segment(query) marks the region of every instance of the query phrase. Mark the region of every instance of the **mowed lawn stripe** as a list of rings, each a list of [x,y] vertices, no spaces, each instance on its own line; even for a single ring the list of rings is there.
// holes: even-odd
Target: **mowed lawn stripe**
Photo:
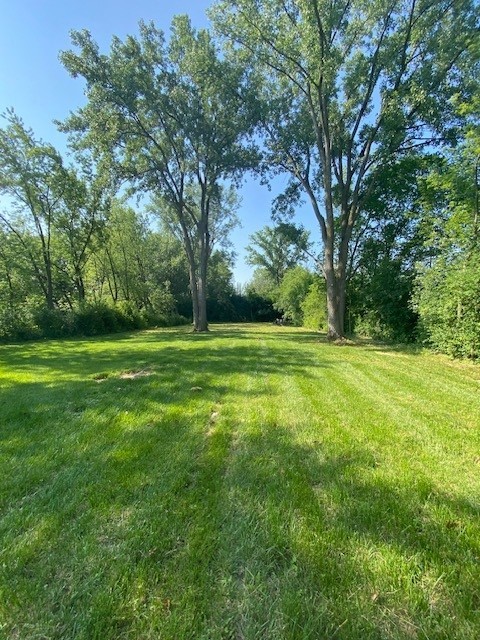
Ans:
[[[298,393],[298,385],[284,369],[284,390],[273,399],[274,408],[263,414],[262,437],[258,436],[262,464],[269,469],[266,477],[257,477],[257,499],[268,480],[268,497],[279,487],[281,508],[274,510],[281,523],[272,539],[280,538],[284,556],[293,555],[295,559],[282,586],[265,591],[268,580],[258,578],[258,571],[269,563],[255,561],[262,550],[279,547],[267,543],[250,545],[250,553],[243,553],[242,594],[237,603],[241,611],[261,610],[265,616],[245,614],[240,618],[242,637],[258,637],[285,633],[287,637],[316,637],[319,629],[340,633],[347,637],[407,637],[413,633],[426,633],[427,627],[435,628],[441,637],[455,637],[454,615],[447,624],[437,622],[446,600],[457,600],[458,582],[478,575],[475,557],[478,528],[474,505],[442,504],[444,495],[435,496],[435,487],[415,470],[406,473],[413,452],[398,451],[398,446],[422,425],[422,420],[402,406],[402,420],[398,426],[395,420],[384,426],[392,400],[379,404],[374,399],[385,392],[382,386],[370,380],[357,363],[336,363],[333,358],[329,368],[318,366],[302,379],[303,393]],[[299,549],[309,544],[313,554],[306,564],[310,569],[317,563],[323,581],[306,580],[299,586],[292,578],[292,567],[298,572],[298,555],[293,550],[292,537],[284,533],[289,527],[296,532]],[[250,441],[236,476],[237,484],[253,475],[249,461],[254,449]],[[262,520],[256,512],[265,513],[267,507],[252,509],[246,503],[236,521],[249,522],[248,513],[253,510],[256,533]],[[437,448],[430,438],[419,442],[417,437],[416,449],[420,454],[426,445],[433,447],[426,457],[436,457]],[[288,428],[288,442],[297,444],[297,454],[281,449],[285,424]],[[298,606],[287,614],[277,602],[280,591],[287,602],[292,598]],[[366,613],[373,609],[382,611],[381,622],[366,624]],[[466,607],[472,623],[465,626],[473,633],[478,619],[475,609]],[[316,517],[310,498],[312,494],[323,503]],[[357,558],[358,562],[338,573],[338,568],[346,565],[345,557]],[[468,560],[459,574],[456,553]],[[333,515],[335,524],[325,528],[325,518]],[[270,452],[267,446],[271,437],[277,442]],[[329,414],[330,420],[318,420],[322,412]],[[464,531],[459,535],[452,530],[457,526]],[[338,358],[347,355],[337,348]],[[241,496],[236,495],[235,503],[242,503]],[[245,574],[249,579],[249,588],[245,587]],[[323,383],[325,390],[323,395],[318,391]],[[274,573],[278,582],[282,570]],[[295,489],[291,494],[288,489],[292,483]],[[288,513],[294,509],[290,524]],[[332,426],[332,414],[337,417]]]
[[[402,389],[401,383],[385,385],[386,376],[364,363],[352,362],[350,366],[341,365],[335,373],[320,374],[320,378],[330,375],[332,383],[327,394],[313,398],[315,383],[304,379],[303,385],[312,389],[312,401],[318,412],[327,405],[338,419],[337,446],[342,437],[347,439],[351,458],[361,460],[362,450],[365,464],[353,474],[360,483],[359,489],[364,490],[371,483],[372,493],[370,500],[362,499],[359,491],[351,504],[360,511],[370,512],[380,535],[389,519],[389,512],[396,513],[397,524],[394,539],[401,545],[405,540],[404,530],[417,543],[426,543],[421,555],[429,557],[429,544],[435,546],[433,554],[455,561],[460,557],[467,559],[461,578],[453,576],[451,587],[455,593],[457,578],[462,585],[465,577],[469,583],[472,574],[478,580],[478,471],[472,467],[475,463],[473,452],[477,451],[478,431],[472,433],[465,446],[468,451],[470,465],[465,470],[462,458],[453,465],[458,448],[442,438],[453,432],[439,422],[444,413],[436,411],[435,395],[425,392],[418,402],[421,407],[428,406],[430,410],[423,417],[418,415],[419,408],[405,405],[398,406],[396,396]],[[429,517],[424,502],[433,511],[439,529],[431,527],[433,533],[428,541],[422,540],[423,524],[420,519]],[[478,420],[478,398],[474,384],[468,384],[471,401],[468,416],[473,421]],[[478,620],[478,608],[473,597],[469,614],[473,620]],[[355,518],[352,510],[347,519],[355,530]],[[453,629],[442,631],[441,638],[456,633]],[[348,502],[348,493],[342,497],[343,509]],[[380,509],[373,508],[377,497],[381,500]],[[439,578],[448,567],[439,565]],[[442,375],[441,368],[436,366],[434,375]],[[375,476],[380,481],[383,477],[384,486],[374,482]],[[357,349],[351,349],[351,357],[356,358]],[[389,505],[387,488],[393,495]],[[418,466],[419,458],[423,458],[423,465]],[[400,518],[403,503],[405,514]],[[428,368],[432,376],[432,361]],[[425,416],[430,417],[430,423],[425,422]],[[414,446],[404,447],[410,441]],[[451,409],[455,416],[455,403]],[[331,500],[331,490],[326,497]],[[443,537],[443,545],[438,543]],[[464,544],[456,544],[460,539]]]

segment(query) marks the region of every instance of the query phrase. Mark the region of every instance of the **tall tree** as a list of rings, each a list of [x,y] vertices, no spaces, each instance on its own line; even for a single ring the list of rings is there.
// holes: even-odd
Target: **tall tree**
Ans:
[[[73,304],[73,299],[83,302],[86,296],[84,278],[85,266],[89,258],[94,236],[103,222],[108,208],[110,191],[107,178],[100,172],[96,173],[86,157],[78,158],[77,168],[67,167],[58,151],[51,145],[36,139],[34,134],[12,110],[6,113],[7,126],[0,130],[0,153],[3,162],[0,168],[0,192],[6,196],[8,205],[0,217],[2,225],[14,240],[20,253],[28,260],[32,274],[44,296],[46,305],[50,310],[60,303]]]
[[[140,192],[155,195],[174,216],[189,263],[194,325],[196,331],[208,331],[206,304],[208,262],[211,252],[211,236],[210,223],[213,207],[222,207],[221,186],[225,180],[237,177],[255,162],[255,156],[243,144],[250,128],[249,95],[253,96],[252,88],[246,81],[246,70],[219,55],[207,30],[194,31],[187,17],[176,17],[173,22],[170,39],[167,44],[163,34],[152,24],[140,24],[140,37],[129,36],[124,42],[114,37],[109,55],[102,55],[88,31],[73,32],[72,41],[80,53],[70,51],[62,54],[62,61],[73,76],[84,76],[87,83],[88,104],[69,120],[64,128],[78,133],[82,144],[91,148],[108,160],[121,178],[131,181]]]
[[[265,101],[263,130],[268,151],[267,163],[292,176],[282,204],[293,203],[305,193],[310,201],[320,228],[324,248],[323,271],[326,280],[329,336],[333,338],[343,336],[349,246],[355,224],[383,165],[415,148],[445,140],[451,133],[448,128],[454,118],[452,97],[463,92],[462,76],[469,58],[478,54],[478,3],[472,0],[380,0],[371,3],[361,0],[221,0],[212,13],[217,30],[226,37],[246,64],[253,59],[263,80]]]
[[[30,262],[16,236],[0,221],[0,307],[11,309],[21,304],[30,295],[38,294],[38,285],[35,279],[31,277],[32,273]]]
[[[246,247],[248,264],[265,269],[275,286],[279,285],[288,269],[297,266],[310,252],[309,233],[302,228],[290,223],[281,223],[272,228],[268,226],[250,235],[250,244]]]
[[[93,264],[94,271],[93,288],[96,297],[102,299],[108,293],[114,303],[122,301],[130,302],[139,309],[148,308],[150,304],[149,298],[150,290],[148,279],[149,266],[147,262],[152,260],[148,254],[147,243],[148,237],[151,233],[145,220],[134,210],[118,201],[113,200],[109,214],[108,220],[102,229],[99,242],[94,255]]]

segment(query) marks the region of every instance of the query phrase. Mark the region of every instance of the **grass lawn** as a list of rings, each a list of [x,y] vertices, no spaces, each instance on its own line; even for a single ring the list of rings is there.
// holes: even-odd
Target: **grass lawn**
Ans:
[[[371,345],[333,346],[314,333],[292,328],[261,325],[223,325],[206,335],[194,335],[184,328],[150,331],[97,339],[56,341],[0,346],[0,638],[24,640],[154,640],[412,639],[479,640],[480,632],[480,367],[429,354]]]

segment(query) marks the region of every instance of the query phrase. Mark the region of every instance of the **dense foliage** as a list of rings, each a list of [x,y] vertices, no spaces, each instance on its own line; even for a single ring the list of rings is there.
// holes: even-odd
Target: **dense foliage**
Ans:
[[[328,333],[333,338],[343,336],[348,275],[348,260],[355,229],[365,211],[371,191],[381,180],[385,164],[399,160],[414,149],[433,145],[455,137],[456,113],[453,100],[464,93],[471,76],[472,64],[478,60],[479,5],[473,0],[431,2],[420,0],[364,2],[359,0],[221,0],[212,13],[216,27],[244,63],[254,65],[261,79],[263,106],[261,124],[267,171],[290,175],[288,187],[276,202],[282,211],[293,211],[302,197],[307,197],[318,225],[323,247],[323,275],[326,281]]]
[[[455,356],[480,357],[480,129],[478,125],[478,110],[476,126],[469,126],[464,143],[439,162],[423,183],[423,196],[426,220],[429,226],[429,235],[427,242],[434,256],[430,262],[419,269],[415,299],[416,308],[420,317],[420,324],[424,340],[435,348]]]
[[[0,150],[3,160],[0,172],[0,191],[6,198],[7,206],[0,216],[0,339],[21,339],[47,336],[56,337],[78,334],[89,335],[138,328],[184,323],[191,314],[188,265],[179,239],[164,225],[158,229],[154,219],[141,214],[121,201],[112,198],[111,182],[96,171],[82,172],[66,165],[58,151],[35,137],[14,112],[8,112],[6,128],[0,130]],[[226,252],[214,251],[211,257],[211,299],[227,301],[233,294],[231,283],[230,257]]]

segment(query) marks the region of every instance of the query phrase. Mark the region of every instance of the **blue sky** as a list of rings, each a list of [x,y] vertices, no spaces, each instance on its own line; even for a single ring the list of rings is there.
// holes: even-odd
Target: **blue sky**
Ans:
[[[173,15],[187,13],[196,27],[209,26],[205,10],[212,4],[211,0],[134,0],[130,2],[109,0],[4,0],[1,4],[0,35],[0,112],[11,106],[37,136],[53,144],[63,152],[65,148],[65,136],[56,130],[53,120],[62,120],[84,102],[82,80],[70,78],[58,60],[59,51],[70,48],[69,32],[73,29],[88,29],[103,50],[107,50],[112,36],[116,35],[122,38],[127,34],[136,33],[139,20],[153,20],[158,27],[168,32]],[[270,222],[271,200],[287,181],[278,177],[271,192],[248,176],[241,191],[242,204],[238,213],[242,224],[231,236],[238,256],[233,276],[236,282],[245,283],[250,277],[253,270],[244,263],[244,248],[248,243],[248,236]],[[306,208],[300,212],[299,220],[313,232],[311,236],[317,239],[319,232],[313,220],[313,214]]]

